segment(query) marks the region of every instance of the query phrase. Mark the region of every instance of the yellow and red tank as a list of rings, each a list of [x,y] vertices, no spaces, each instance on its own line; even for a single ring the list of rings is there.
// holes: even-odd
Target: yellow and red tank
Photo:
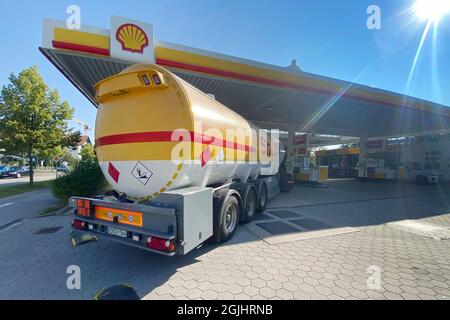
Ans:
[[[142,201],[155,198],[162,192],[189,186],[208,186],[238,179],[244,182],[251,178],[256,178],[261,172],[260,158],[262,149],[266,152],[267,143],[264,139],[258,138],[258,129],[242,117],[167,70],[159,66],[138,64],[127,68],[119,74],[99,82],[96,86],[96,99],[99,104],[95,131],[97,156],[103,172],[107,180],[115,190],[126,193],[129,199]],[[276,169],[272,171],[264,174],[276,174]],[[230,132],[238,133],[235,137]]]

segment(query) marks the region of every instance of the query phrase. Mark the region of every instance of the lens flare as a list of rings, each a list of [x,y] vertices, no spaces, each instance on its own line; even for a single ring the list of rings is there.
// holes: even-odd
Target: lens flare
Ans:
[[[414,10],[418,18],[422,20],[429,20],[437,22],[444,16],[450,12],[450,0],[418,0],[414,6]]]

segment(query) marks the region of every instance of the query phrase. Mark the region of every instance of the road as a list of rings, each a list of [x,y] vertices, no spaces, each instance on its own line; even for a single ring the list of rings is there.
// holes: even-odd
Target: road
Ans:
[[[74,248],[70,244],[71,217],[64,215],[27,219],[0,231],[0,299],[90,299],[100,290],[116,284],[131,284],[143,299],[351,299],[450,299],[450,238],[439,240],[390,226],[391,222],[411,218],[420,223],[431,223],[450,230],[450,190],[437,187],[377,184],[363,184],[352,181],[329,182],[329,190],[297,187],[290,194],[282,194],[271,202],[264,218],[254,223],[267,224],[264,219],[273,221],[280,225],[304,219],[310,222],[315,219],[329,225],[330,229],[323,231],[299,231],[289,236],[293,238],[277,242],[278,236],[263,239],[252,231],[248,225],[240,227],[232,240],[222,245],[207,244],[185,256],[169,258],[108,241],[90,242]],[[80,290],[67,288],[67,268],[77,265],[81,271],[81,286]],[[1,208],[2,215],[14,208],[18,216],[33,215],[26,211],[27,202],[18,204],[12,199],[2,200],[1,205],[8,201],[16,204]],[[43,193],[28,197],[28,210],[35,211],[39,202],[43,207],[49,194]],[[344,226],[357,229],[349,233],[339,233]],[[380,278],[381,283],[369,282],[370,274]]]
[[[0,200],[0,228],[15,221],[34,217],[40,211],[50,207],[56,205],[57,201],[49,189],[44,189],[10,197],[2,198]]]
[[[0,179],[0,188],[3,187],[17,185],[27,183],[29,182],[29,176],[24,176],[26,177],[18,178],[19,179],[14,178],[10,178]],[[55,172],[36,172],[34,176],[34,181],[38,182],[40,181],[44,181],[51,180],[55,178],[56,174]]]

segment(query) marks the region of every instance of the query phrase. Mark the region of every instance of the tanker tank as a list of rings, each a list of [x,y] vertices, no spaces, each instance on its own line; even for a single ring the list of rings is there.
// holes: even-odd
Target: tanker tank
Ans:
[[[102,170],[108,182],[116,191],[125,193],[129,199],[139,201],[150,200],[167,191],[190,186],[207,186],[218,185],[235,180],[245,182],[249,179],[255,179],[260,175],[275,175],[279,166],[261,166],[262,159],[272,156],[274,149],[264,136],[258,135],[258,128],[236,113],[164,68],[156,65],[138,64],[127,68],[117,75],[103,80],[96,85],[96,99],[99,105],[95,131],[97,156]]]

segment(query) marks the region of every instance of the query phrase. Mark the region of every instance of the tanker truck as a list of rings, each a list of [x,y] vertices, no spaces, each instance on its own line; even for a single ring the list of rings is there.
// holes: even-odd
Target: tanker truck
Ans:
[[[169,256],[186,254],[209,240],[219,243],[229,240],[234,234],[240,222],[249,223],[257,213],[265,210],[268,201],[279,192],[279,163],[283,161],[284,153],[277,140],[245,119],[161,66],[137,64],[127,68],[117,75],[107,78],[95,85],[95,98],[99,106],[96,119],[95,146],[99,164],[106,179],[114,192],[90,198],[73,197],[69,200],[74,216],[72,227],[78,231]]]

